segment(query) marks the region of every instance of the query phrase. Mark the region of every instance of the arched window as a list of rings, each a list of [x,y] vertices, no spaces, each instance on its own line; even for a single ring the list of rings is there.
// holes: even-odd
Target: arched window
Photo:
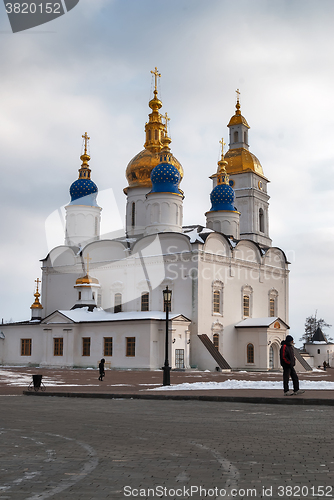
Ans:
[[[245,317],[249,317],[250,315],[250,299],[249,295],[244,295],[243,298],[243,316]]]
[[[278,292],[276,289],[272,288],[273,289],[270,289],[268,293],[269,297],[269,317],[276,317],[278,314]]]
[[[151,139],[151,130],[148,130],[148,141],[152,140]]]
[[[259,211],[259,231],[263,233],[264,233],[264,213],[262,208],[260,208]]]
[[[244,141],[247,145],[248,139],[248,134],[246,130],[244,133]]]
[[[135,202],[132,202],[131,209],[131,226],[134,227],[135,225]]]
[[[269,304],[270,312],[270,317],[274,317],[276,316],[275,311],[275,300],[274,298],[270,298]]]
[[[219,351],[219,335],[220,334],[216,333],[214,334],[213,335],[213,343],[215,348]]]
[[[147,292],[143,293],[142,292],[141,299],[141,311],[149,311],[149,293]]]
[[[238,132],[239,131],[234,131],[234,142],[238,142],[239,141]]]
[[[82,293],[80,290],[78,293],[78,300],[81,300],[82,294]]]
[[[247,363],[254,363],[254,345],[250,343],[247,346]]]
[[[214,290],[213,295],[213,312],[216,313],[220,313],[220,291],[218,290]]]
[[[155,130],[155,140],[158,140],[158,130]]]
[[[114,299],[114,313],[122,312],[122,294],[120,293],[116,293]]]

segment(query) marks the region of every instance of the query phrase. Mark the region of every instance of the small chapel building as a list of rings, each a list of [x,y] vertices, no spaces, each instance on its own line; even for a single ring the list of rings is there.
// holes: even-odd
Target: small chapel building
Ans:
[[[66,208],[65,244],[52,249],[42,261],[41,295],[38,279],[34,302],[31,307],[31,319],[24,322],[1,325],[0,364],[64,367],[96,367],[99,359],[105,357],[107,367],[114,369],[157,369],[163,366],[165,354],[165,308],[163,292],[167,285],[172,292],[169,328],[169,360],[173,369],[273,370],[279,368],[279,349],[289,327],[289,270],[284,251],[272,245],[269,233],[269,209],[268,180],[258,159],[249,149],[249,124],[241,112],[238,93],[235,112],[229,122],[229,148],[225,155],[223,140],[221,158],[212,176],[212,190],[207,195],[206,225],[183,226],[184,193],[180,187],[183,176],[188,174],[171,151],[171,140],[168,134],[168,117],[161,114],[162,103],[158,96],[157,80],[160,76],[156,68],[153,73],[155,80],[153,96],[149,103],[150,113],[146,124],[144,149],[131,159],[126,168],[126,219],[124,236],[108,239],[100,234],[101,208],[98,203],[98,188],[91,178],[90,157],[87,149],[89,137],[85,134],[78,179],[70,186],[70,200]]]

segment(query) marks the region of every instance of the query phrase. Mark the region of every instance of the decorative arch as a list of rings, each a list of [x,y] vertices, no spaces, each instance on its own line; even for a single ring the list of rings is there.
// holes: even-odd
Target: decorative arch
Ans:
[[[278,292],[275,288],[271,288],[268,293],[268,317],[274,317],[278,316]]]
[[[256,243],[249,240],[240,240],[234,250],[234,256],[236,260],[247,261],[245,262],[253,263],[262,264],[262,259],[260,247]]]

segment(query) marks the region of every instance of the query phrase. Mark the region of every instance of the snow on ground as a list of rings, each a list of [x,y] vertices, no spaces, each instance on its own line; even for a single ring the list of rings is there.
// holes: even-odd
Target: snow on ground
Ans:
[[[17,387],[25,386],[29,386],[32,381],[32,374],[21,374],[17,372],[12,372],[8,370],[0,370],[0,383],[4,383],[9,386],[19,386]],[[43,376],[42,381],[45,386],[51,386],[74,387],[78,387],[99,386],[99,384],[66,384],[59,378],[54,378],[46,376]]]
[[[283,385],[282,381],[262,381],[234,380],[229,379],[223,382],[202,382],[186,383],[149,389],[150,391],[161,390],[171,391],[190,390],[214,390],[221,389],[219,390],[251,389],[282,390]],[[312,381],[300,380],[300,389],[309,390],[334,390],[334,382],[324,381]],[[292,385],[290,381],[290,385],[292,389]]]

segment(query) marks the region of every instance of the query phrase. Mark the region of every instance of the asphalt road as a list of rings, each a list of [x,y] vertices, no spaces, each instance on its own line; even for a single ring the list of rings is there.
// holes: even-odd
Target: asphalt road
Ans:
[[[332,407],[269,405],[188,401],[111,400],[52,398],[38,398],[2,395],[0,399],[0,500],[44,500],[49,498],[57,500],[89,500],[137,498],[193,499],[220,498],[328,499],[334,497],[334,466],[332,420],[333,411]]]

